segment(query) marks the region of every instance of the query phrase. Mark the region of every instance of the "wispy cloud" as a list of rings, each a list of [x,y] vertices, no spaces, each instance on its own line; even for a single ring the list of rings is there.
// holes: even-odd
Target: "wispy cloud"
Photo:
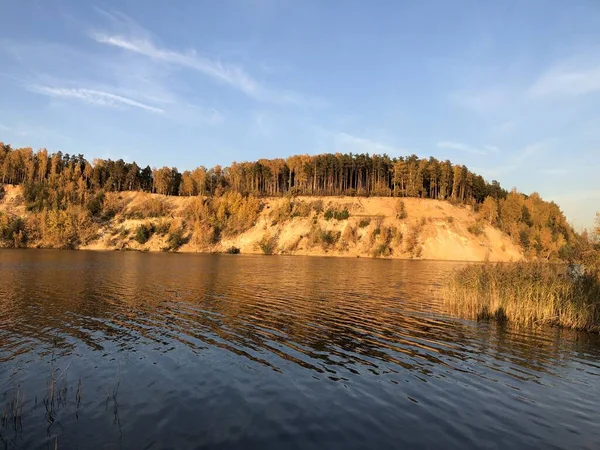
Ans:
[[[520,164],[532,156],[541,154],[547,151],[550,147],[550,143],[548,140],[544,140],[526,146],[521,149],[516,156],[515,155],[512,159],[515,163]]]
[[[487,154],[491,152],[495,153],[499,151],[498,147],[487,145],[482,148],[478,148],[464,143],[451,141],[440,141],[436,143],[437,148],[442,149],[454,150],[474,154],[483,155]]]
[[[524,168],[524,164],[534,155],[538,155],[545,152],[550,148],[551,142],[547,140],[527,145],[520,149],[515,153],[508,157],[511,153],[505,152],[507,156],[505,160],[504,164],[491,167],[474,167],[473,169],[477,172],[487,177],[497,177],[511,173]]]
[[[454,103],[464,108],[473,110],[478,112],[482,112],[496,109],[507,103],[509,94],[505,89],[495,87],[491,87],[475,91],[455,91],[450,94],[450,100]]]
[[[253,132],[254,134],[263,138],[270,139],[273,137],[273,124],[271,119],[268,115],[263,112],[259,112],[254,115],[254,123]]]
[[[565,175],[569,174],[573,172],[573,170],[568,168],[549,168],[547,169],[541,169],[540,168],[539,173],[544,175],[555,176]]]
[[[322,106],[326,103],[319,99],[300,94],[292,91],[282,91],[269,88],[258,81],[240,67],[226,64],[221,61],[212,59],[199,55],[193,50],[184,53],[158,47],[148,37],[138,38],[129,38],[119,35],[111,35],[103,33],[93,33],[92,36],[97,42],[116,47],[132,52],[143,55],[156,61],[161,61],[169,64],[194,70],[222,83],[229,85],[256,100],[265,102],[283,104],[292,104],[302,106]]]
[[[23,42],[0,40],[0,52],[6,48],[12,48],[21,55],[21,63],[10,64],[16,70],[28,67],[26,72],[4,76],[18,86],[37,93],[52,97],[84,101],[90,104],[126,108],[137,111],[142,110],[158,113],[163,111],[166,118],[183,124],[216,126],[222,123],[224,119],[220,111],[213,107],[204,104],[204,99],[196,97],[194,90],[182,80],[172,78],[170,68],[162,67],[150,59],[140,58],[132,58],[130,54],[112,55],[93,53],[69,46],[47,42]],[[64,70],[65,66],[69,68],[67,76]]]
[[[221,124],[224,122],[224,118],[220,112],[216,109],[212,108],[204,108],[194,105],[187,105],[189,111],[196,114],[196,117],[202,122],[208,125],[216,126]]]
[[[549,197],[551,200],[563,202],[580,202],[585,203],[592,199],[600,199],[600,190],[577,190],[567,193],[563,194],[551,195]]]
[[[600,190],[585,189],[573,190],[569,192],[553,195],[551,194],[544,196],[549,200],[556,202],[564,211],[567,216],[573,223],[576,227],[590,229],[594,226],[595,208],[590,206],[600,200]]]
[[[500,138],[508,136],[514,133],[518,127],[518,123],[515,119],[510,119],[491,126],[490,131],[492,137],[496,138]]]
[[[133,99],[110,93],[91,89],[75,88],[64,88],[45,86],[33,85],[28,88],[30,91],[51,97],[58,98],[67,98],[79,100],[89,104],[108,107],[121,107],[126,106],[138,108],[155,113],[164,113],[162,109],[139,102]]]
[[[528,94],[532,97],[537,98],[553,96],[577,96],[600,91],[600,65],[596,65],[591,67],[582,67],[572,63],[561,63],[550,69],[534,82],[528,90]]]
[[[351,151],[361,153],[407,153],[407,151],[389,144],[366,138],[357,136],[343,132],[338,132],[334,134],[334,143],[336,150],[346,152]]]

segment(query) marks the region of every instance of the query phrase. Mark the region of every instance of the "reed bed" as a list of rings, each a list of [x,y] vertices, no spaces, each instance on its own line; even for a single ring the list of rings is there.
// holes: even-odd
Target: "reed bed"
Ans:
[[[451,313],[472,319],[506,321],[524,325],[550,324],[575,329],[600,332],[600,278],[596,272],[575,271],[572,267],[533,262],[523,263],[470,265],[458,270],[442,290],[443,301]]]

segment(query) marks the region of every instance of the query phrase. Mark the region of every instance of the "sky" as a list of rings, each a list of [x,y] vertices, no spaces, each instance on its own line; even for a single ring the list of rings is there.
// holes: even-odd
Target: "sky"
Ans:
[[[576,228],[591,227],[600,203],[600,8],[599,0],[404,1],[312,0],[236,0],[172,2],[152,1],[0,0],[0,140],[16,147],[31,147],[101,158],[133,160],[144,166],[176,166],[181,170],[256,159],[333,152],[431,156],[463,165],[491,180],[526,193],[539,192],[544,199],[556,201]]]

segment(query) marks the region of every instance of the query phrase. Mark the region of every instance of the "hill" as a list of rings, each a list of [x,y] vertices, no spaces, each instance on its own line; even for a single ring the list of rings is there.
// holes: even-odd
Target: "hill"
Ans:
[[[490,183],[464,166],[431,158],[360,154],[299,155],[276,159],[234,163],[227,167],[199,168],[181,173],[175,167],[143,168],[132,162],[96,159],[91,163],[81,156],[28,148],[15,149],[0,142],[0,198],[6,197],[0,219],[0,245],[13,247],[34,246],[66,248],[124,248],[207,251],[282,252],[291,253],[480,260],[488,258],[499,260],[513,259],[522,254],[525,258],[551,261],[572,260],[589,245],[574,232],[557,204],[545,201],[536,193],[529,195],[503,189],[496,180]],[[506,235],[510,236],[510,246],[502,242]],[[135,245],[131,243],[131,233],[135,233]],[[117,230],[118,237],[106,237]]]

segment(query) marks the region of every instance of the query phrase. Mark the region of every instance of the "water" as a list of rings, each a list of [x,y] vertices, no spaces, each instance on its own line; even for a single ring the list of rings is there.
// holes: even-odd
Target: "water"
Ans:
[[[0,448],[54,449],[123,448],[365,449],[408,448],[600,448],[600,338],[557,329],[513,330],[446,316],[434,295],[436,286],[458,265],[451,263],[321,258],[0,250]]]

